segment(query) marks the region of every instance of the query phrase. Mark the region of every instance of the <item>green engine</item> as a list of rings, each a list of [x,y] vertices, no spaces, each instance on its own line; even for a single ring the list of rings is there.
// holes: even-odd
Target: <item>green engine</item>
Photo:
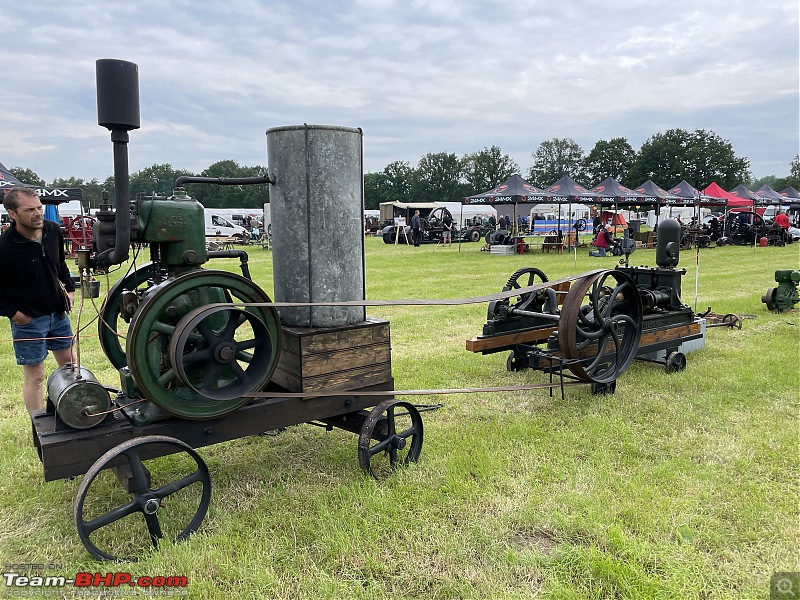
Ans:
[[[762,300],[770,311],[779,311],[777,312],[792,310],[794,306],[800,301],[800,296],[798,293],[798,283],[800,283],[800,271],[796,270],[777,270],[775,273],[775,280],[779,286],[768,289]]]

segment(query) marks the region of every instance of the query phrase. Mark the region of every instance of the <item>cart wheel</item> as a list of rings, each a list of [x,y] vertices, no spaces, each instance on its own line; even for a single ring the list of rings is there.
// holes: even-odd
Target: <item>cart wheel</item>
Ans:
[[[616,389],[616,380],[606,383],[591,383],[591,390],[592,394],[597,395],[614,394]]]
[[[669,354],[666,361],[665,369],[667,373],[671,373],[684,370],[686,367],[687,362],[684,354],[680,352],[674,351]]]
[[[740,318],[736,315],[731,313],[728,313],[722,317],[721,322],[726,325],[732,328],[736,327],[741,330],[742,328],[742,322]]]
[[[177,439],[166,436],[142,436],[119,444],[101,456],[85,474],[78,489],[74,507],[74,517],[79,537],[90,554],[98,560],[137,561],[137,557],[126,557],[157,548],[159,539],[166,536],[177,542],[185,539],[198,529],[208,509],[211,496],[211,484],[208,469],[200,456],[192,447]],[[109,466],[127,474],[130,491],[120,488]],[[154,460],[168,454],[176,454],[158,463],[160,474],[152,473]],[[175,498],[164,501],[175,493]],[[143,519],[135,517],[140,512]],[[108,550],[101,550],[98,543]]]
[[[423,424],[421,416],[415,406],[407,402],[389,399],[374,407],[362,426],[358,444],[358,456],[360,468],[376,479],[384,479],[398,467],[418,460],[423,442]],[[378,441],[372,445],[372,440]]]
[[[512,351],[509,355],[507,359],[506,364],[507,371],[513,372],[523,370],[527,368],[525,357],[518,356]]]

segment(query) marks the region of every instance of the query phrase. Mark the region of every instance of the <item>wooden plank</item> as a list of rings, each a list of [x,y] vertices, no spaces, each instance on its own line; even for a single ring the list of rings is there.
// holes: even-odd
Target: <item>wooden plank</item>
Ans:
[[[296,392],[307,391],[314,391],[326,389],[335,390],[351,390],[392,381],[391,362],[380,364],[374,364],[357,368],[319,375],[312,377],[302,377],[298,374],[285,370],[279,365],[275,370],[271,380],[290,391]]]
[[[478,352],[526,343],[540,343],[546,341],[557,328],[555,327],[546,327],[522,332],[517,332],[485,338],[474,338],[466,341],[466,350],[473,352]]]
[[[302,356],[286,351],[282,352],[279,358],[279,367],[298,376],[313,376],[375,364],[390,362],[391,358],[391,346],[387,343],[373,345]]]
[[[365,322],[340,328],[305,328],[283,327],[283,349],[299,355],[304,355],[369,345],[390,341],[390,331],[388,321],[369,318]]]

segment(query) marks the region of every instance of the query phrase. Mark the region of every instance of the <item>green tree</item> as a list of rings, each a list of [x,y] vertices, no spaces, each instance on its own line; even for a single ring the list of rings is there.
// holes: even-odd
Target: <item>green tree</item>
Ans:
[[[592,185],[596,185],[606,178],[612,177],[620,182],[634,163],[636,154],[626,138],[614,138],[609,141],[599,140],[591,151],[586,157],[583,164],[583,174],[586,181]]]
[[[796,155],[790,164],[790,174],[787,180],[787,184],[793,187],[798,190],[800,190],[800,155]]]
[[[364,199],[365,209],[372,210],[378,210],[380,203],[390,201],[388,179],[385,173],[381,172],[379,173],[366,173],[364,176]]]
[[[479,152],[463,156],[463,175],[471,193],[480,193],[498,186],[512,176],[521,172],[518,165],[510,156],[501,154],[501,149],[495,145],[490,148],[485,148]]]
[[[180,169],[176,170],[169,164],[155,164],[139,171],[131,175],[130,180],[130,185],[131,197],[136,198],[141,192],[148,196],[155,194],[170,196],[173,194],[175,181],[178,177],[182,176],[193,175],[190,171]]]
[[[268,184],[248,185],[230,185],[200,184],[191,184],[187,192],[207,208],[262,208],[269,200]],[[199,175],[203,177],[217,178],[221,177],[230,178],[257,177],[266,172],[266,168],[258,166],[254,167],[240,166],[235,160],[224,160],[212,164]]]
[[[714,133],[706,130],[697,130],[693,133],[680,129],[673,129],[665,132],[655,134],[642,145],[634,163],[623,182],[631,188],[650,178],[668,190],[683,179],[701,190],[715,180],[722,188],[729,189],[751,178],[748,159],[736,157],[731,144]]]
[[[385,177],[385,186],[384,201],[397,201],[410,202],[412,199],[412,188],[414,171],[410,166],[408,162],[400,161],[396,161],[389,164],[384,168],[383,173]]]
[[[38,186],[46,186],[45,181],[37,174],[30,169],[18,167],[10,167],[9,170],[17,179],[23,183]]]
[[[439,201],[454,201],[465,195],[465,185],[463,181],[463,162],[453,153],[441,152],[437,153],[428,153],[421,158],[414,173],[412,190],[416,201],[430,202]]]
[[[541,143],[537,150],[532,153],[533,163],[528,174],[528,181],[540,187],[548,186],[565,175],[569,175],[577,180],[583,179],[583,170],[584,154],[582,148],[573,140],[569,138],[564,139],[554,138]]]

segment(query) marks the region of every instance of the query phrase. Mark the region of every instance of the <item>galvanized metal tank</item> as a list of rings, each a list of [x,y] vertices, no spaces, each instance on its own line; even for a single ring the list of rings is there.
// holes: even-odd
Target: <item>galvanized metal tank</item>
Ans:
[[[288,302],[314,302],[360,300],[365,298],[363,214],[363,171],[362,130],[353,128],[304,124],[267,129],[268,170],[275,183],[270,187],[275,301]],[[338,327],[364,322],[366,315],[365,307],[296,307],[280,309],[282,324],[299,327]]]
[[[54,371],[49,377],[47,383],[48,397],[54,405],[57,413],[63,422],[71,427],[78,429],[88,429],[100,423],[105,418],[105,414],[98,414],[108,411],[110,407],[110,400],[109,393],[97,380],[89,370],[81,366],[79,370],[75,365],[67,364]]]

